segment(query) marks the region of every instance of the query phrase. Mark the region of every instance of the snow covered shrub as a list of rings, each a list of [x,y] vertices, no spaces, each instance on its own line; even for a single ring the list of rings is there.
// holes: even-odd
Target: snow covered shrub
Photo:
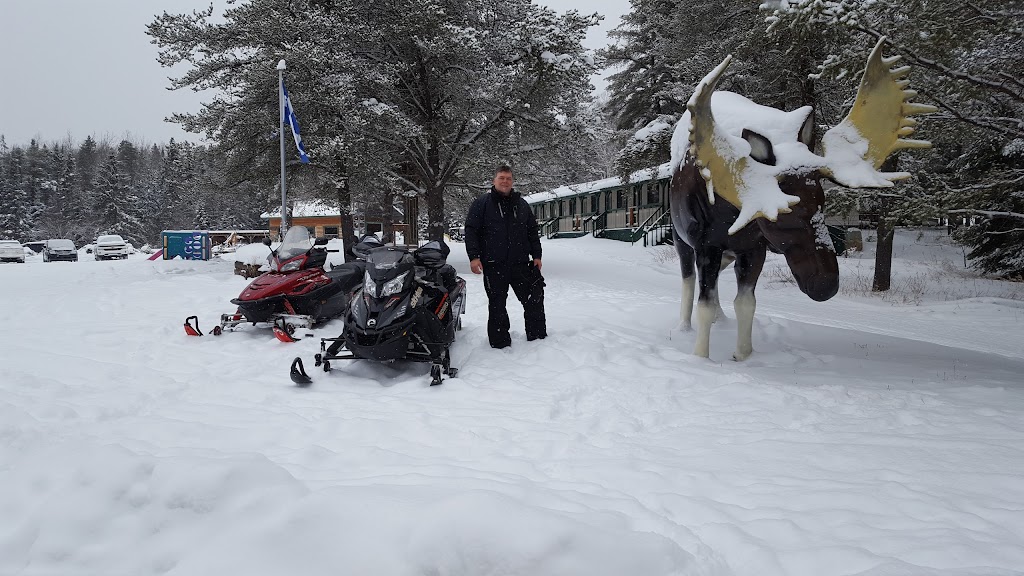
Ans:
[[[663,264],[679,260],[678,259],[678,255],[674,247],[670,246],[657,246],[651,252],[651,256],[656,263]]]

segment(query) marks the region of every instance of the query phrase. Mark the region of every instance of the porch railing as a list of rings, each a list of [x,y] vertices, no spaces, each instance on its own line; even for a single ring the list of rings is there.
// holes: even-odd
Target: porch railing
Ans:
[[[656,219],[644,230],[643,239],[643,243],[644,247],[653,246],[665,243],[667,240],[672,238],[671,219],[671,212],[663,209],[660,216]]]
[[[648,246],[647,236],[653,229],[657,222],[661,221],[669,212],[663,207],[661,207],[654,212],[637,228],[636,232],[632,238],[632,244],[638,241],[642,238],[644,242],[644,246]]]
[[[554,218],[541,225],[541,234],[545,236],[550,239],[555,234],[559,231],[559,224],[560,218]]]
[[[594,221],[592,230],[591,232],[592,236],[597,237],[600,232],[607,228],[608,212],[609,211],[605,211],[598,214]]]

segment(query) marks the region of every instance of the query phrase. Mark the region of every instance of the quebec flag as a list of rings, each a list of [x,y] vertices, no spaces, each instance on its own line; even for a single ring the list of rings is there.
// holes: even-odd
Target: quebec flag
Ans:
[[[297,117],[295,114],[286,88],[282,82],[282,88],[284,100],[284,107],[285,120],[290,126],[300,157],[301,163],[309,163],[309,159],[300,135],[300,129]]]

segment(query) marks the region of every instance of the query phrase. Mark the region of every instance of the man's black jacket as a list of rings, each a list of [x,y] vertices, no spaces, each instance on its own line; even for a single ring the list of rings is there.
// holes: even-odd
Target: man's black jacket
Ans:
[[[470,207],[465,225],[466,233],[465,242],[469,260],[480,258],[482,262],[501,265],[523,263],[533,259],[541,259],[541,247],[538,225],[528,203],[514,190],[506,198],[492,187],[490,192],[477,198]]]

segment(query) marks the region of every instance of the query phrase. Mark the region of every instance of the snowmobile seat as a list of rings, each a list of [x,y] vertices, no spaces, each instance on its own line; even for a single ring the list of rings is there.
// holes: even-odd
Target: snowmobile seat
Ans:
[[[374,234],[365,234],[358,238],[356,245],[352,247],[351,251],[356,258],[363,261],[367,258],[370,251],[383,246],[383,244],[379,238]]]
[[[456,288],[457,284],[457,270],[451,265],[445,264],[436,270],[436,274],[440,280],[440,283],[450,292]]]
[[[336,267],[326,273],[333,281],[338,283],[346,291],[358,286],[363,281],[366,263],[362,261],[352,261]]]
[[[442,286],[448,293],[455,289],[457,282],[457,274],[455,268],[446,262],[447,257],[450,253],[450,249],[443,241],[431,241],[417,249],[413,254],[417,265],[417,276],[427,281]]]
[[[416,277],[424,281],[435,285],[449,292],[453,291],[457,285],[457,272],[453,266],[446,264],[436,268],[420,266],[416,266]]]
[[[414,257],[417,265],[429,268],[439,269],[446,265],[446,259],[450,252],[450,248],[443,242],[439,241],[432,241],[415,250]]]

